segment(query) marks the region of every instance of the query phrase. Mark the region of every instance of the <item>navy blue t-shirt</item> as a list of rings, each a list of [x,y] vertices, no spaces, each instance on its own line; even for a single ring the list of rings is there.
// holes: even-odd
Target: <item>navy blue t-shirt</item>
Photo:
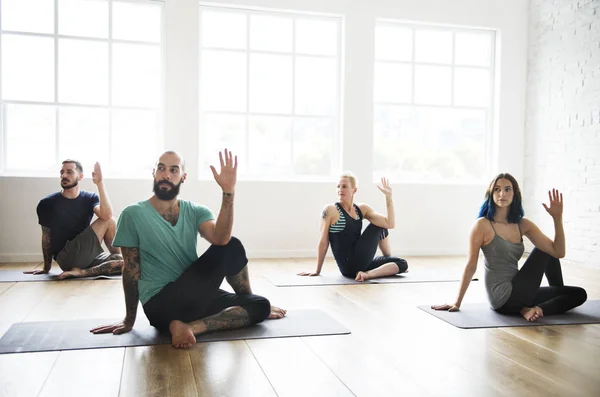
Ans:
[[[51,237],[51,246],[52,254],[55,259],[66,243],[74,238],[88,227],[94,214],[93,210],[95,206],[99,205],[99,198],[97,194],[89,192],[81,191],[79,195],[76,199],[69,199],[62,196],[61,192],[51,194],[43,198],[39,203],[37,207],[37,212],[40,226],[50,227]]]

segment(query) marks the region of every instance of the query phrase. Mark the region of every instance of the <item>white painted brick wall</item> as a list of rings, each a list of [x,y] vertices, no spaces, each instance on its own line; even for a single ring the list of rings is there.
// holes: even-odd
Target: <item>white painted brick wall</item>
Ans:
[[[540,202],[548,201],[547,190],[553,187],[563,190],[565,203],[564,220],[567,243],[567,260],[600,268],[600,0],[529,0],[529,26],[526,130],[525,135],[525,153],[523,190],[526,215],[539,225],[552,239],[554,235],[552,222]]]

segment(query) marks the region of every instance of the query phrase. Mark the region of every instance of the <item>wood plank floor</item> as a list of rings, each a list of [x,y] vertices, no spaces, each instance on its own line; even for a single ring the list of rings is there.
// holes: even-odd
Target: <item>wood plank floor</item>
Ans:
[[[188,350],[178,350],[168,346],[157,346],[0,355],[0,396],[289,396],[600,396],[600,325],[583,325],[461,330],[416,309],[416,305],[448,302],[454,299],[459,283],[425,283],[277,288],[264,278],[264,274],[293,273],[314,268],[314,258],[250,261],[250,274],[254,292],[268,297],[272,303],[288,309],[321,308],[351,330],[351,335],[202,343]],[[121,281],[88,281],[0,283],[0,336],[13,324],[18,322],[121,317],[125,314]],[[589,299],[600,299],[600,268],[563,266],[565,284],[586,287]],[[452,269],[461,274],[464,257],[420,257],[408,259],[410,268]],[[471,283],[464,302],[486,302],[483,281]],[[0,269],[29,269],[40,264],[0,264]],[[335,271],[334,263],[327,261],[325,271]]]

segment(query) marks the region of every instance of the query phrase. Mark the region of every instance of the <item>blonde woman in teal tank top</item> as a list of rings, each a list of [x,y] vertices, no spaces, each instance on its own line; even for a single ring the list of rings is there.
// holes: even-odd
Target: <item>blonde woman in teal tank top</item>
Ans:
[[[586,302],[587,294],[583,288],[564,286],[559,258],[565,257],[565,237],[562,220],[563,208],[562,194],[556,188],[549,192],[549,205],[543,204],[548,214],[553,218],[555,233],[554,240],[550,239],[530,220],[523,217],[522,198],[517,181],[510,174],[504,173],[497,176],[490,184],[478,218],[470,232],[469,254],[457,297],[453,304],[433,305],[432,309],[439,310],[458,311],[476,269],[480,248],[484,255],[485,275],[485,285],[491,308],[503,314],[520,314],[528,321],[535,321],[545,315],[563,313]],[[524,251],[522,236],[526,236],[535,247],[522,267],[518,269],[518,262]],[[550,287],[540,287],[544,273],[548,281]]]

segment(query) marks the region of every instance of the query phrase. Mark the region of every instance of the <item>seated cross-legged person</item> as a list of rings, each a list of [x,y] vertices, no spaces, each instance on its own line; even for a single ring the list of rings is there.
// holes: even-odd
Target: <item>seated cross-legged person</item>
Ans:
[[[565,237],[562,219],[563,209],[562,194],[555,190],[549,191],[549,206],[544,203],[544,208],[553,219],[555,232],[554,241],[548,237],[530,220],[524,217],[521,192],[515,178],[507,173],[502,173],[492,180],[486,193],[485,200],[480,210],[479,217],[471,230],[469,254],[456,301],[452,304],[434,305],[432,309],[439,310],[458,311],[471,280],[477,268],[479,250],[483,251],[485,266],[485,284],[488,297],[492,309],[502,314],[520,314],[528,321],[535,321],[544,316],[566,312],[584,303],[587,298],[586,290],[578,287],[564,285],[561,266],[559,259],[565,256]],[[518,268],[518,262],[524,252],[523,236],[526,236],[535,247],[521,268]],[[540,286],[544,273],[550,286],[544,287]]]
[[[387,179],[383,178],[377,187],[386,196],[387,217],[379,213],[366,204],[354,203],[354,196],[357,190],[356,179],[353,174],[347,172],[341,175],[337,186],[338,196],[338,202],[326,206],[322,212],[318,247],[317,268],[315,272],[300,272],[300,276],[316,276],[320,274],[327,251],[330,243],[335,260],[341,273],[346,277],[361,281],[382,277],[390,276],[408,271],[408,266],[406,260],[392,256],[388,236],[388,229],[394,228],[395,224],[394,208],[392,198],[392,190]],[[363,219],[367,219],[370,223],[362,233],[362,223]],[[382,251],[382,256],[374,257],[378,247]]]
[[[54,258],[63,271],[57,278],[61,279],[79,277],[107,275],[116,275],[121,273],[123,262],[120,249],[112,245],[116,229],[116,222],[112,215],[112,207],[103,180],[102,171],[99,163],[95,163],[92,179],[98,190],[98,194],[81,190],[79,184],[84,175],[81,163],[75,160],[64,160],[60,172],[62,190],[44,197],[37,206],[37,212],[42,231],[42,249],[44,261],[44,269],[24,272],[28,274],[45,274],[49,272]],[[101,244],[103,240],[108,249],[108,253],[103,250]],[[99,218],[90,224],[95,214]]]
[[[128,206],[120,216],[114,244],[122,248],[124,259],[123,283],[127,315],[121,323],[94,328],[91,332],[120,334],[131,330],[134,326],[139,299],[151,325],[162,331],[169,331],[172,336],[172,345],[178,348],[187,348],[196,343],[196,335],[212,331],[245,327],[262,321],[268,318],[283,318],[285,310],[272,306],[266,298],[252,294],[248,273],[246,253],[242,243],[232,235],[234,194],[237,170],[237,158],[225,149],[224,157],[220,152],[221,172],[210,166],[215,179],[223,191],[221,210],[216,221],[207,207],[178,198],[180,187],[186,178],[183,159],[177,152],[165,152],[160,158],[154,170],[154,194],[150,199]],[[196,251],[198,233],[212,244],[205,253],[198,258]],[[236,293],[231,293],[221,290],[220,286],[224,278]]]

